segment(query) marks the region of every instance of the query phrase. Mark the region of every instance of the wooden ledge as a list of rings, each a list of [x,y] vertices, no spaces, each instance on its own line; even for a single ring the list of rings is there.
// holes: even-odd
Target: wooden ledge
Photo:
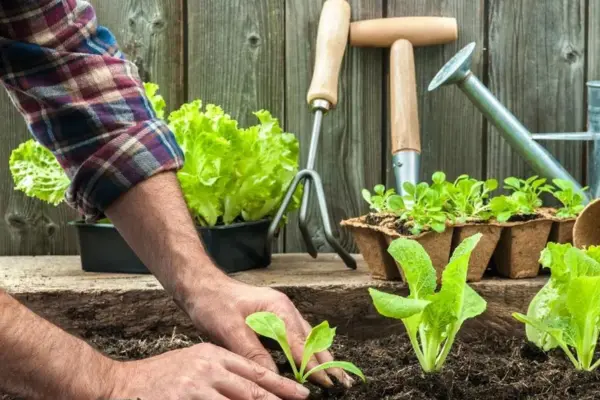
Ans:
[[[179,332],[190,333],[194,330],[187,318],[175,305],[152,275],[108,274],[88,273],[81,270],[79,256],[45,257],[0,257],[0,286],[41,315],[73,333],[84,336],[96,332],[114,333],[129,336],[158,331],[168,333],[176,326]],[[348,270],[336,254],[322,254],[316,260],[305,254],[279,254],[274,256],[272,265],[268,268],[233,274],[235,278],[253,285],[273,287],[287,294],[310,322],[317,323],[327,318],[342,333],[359,337],[378,337],[401,328],[401,322],[379,316],[372,305],[367,288],[375,287],[388,292],[406,295],[407,290],[401,282],[372,280],[363,259],[357,255],[358,270]],[[488,308],[485,314],[466,323],[464,335],[480,334],[482,329],[508,334],[522,335],[522,325],[511,318],[512,311],[525,312],[530,300],[546,281],[545,276],[532,279],[514,280],[492,278],[470,285],[488,301]]]

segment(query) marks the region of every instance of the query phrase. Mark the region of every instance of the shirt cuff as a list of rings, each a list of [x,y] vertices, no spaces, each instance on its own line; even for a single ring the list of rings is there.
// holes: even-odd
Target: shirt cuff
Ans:
[[[93,222],[104,217],[105,210],[122,195],[137,184],[159,173],[170,171],[177,172],[184,164],[184,155],[177,143],[173,134],[165,122],[159,119],[151,119],[127,128],[120,132],[111,132],[112,139],[106,143],[85,160],[79,167],[71,179],[72,183],[67,192],[66,199],[67,203],[77,210],[83,215],[86,221]]]

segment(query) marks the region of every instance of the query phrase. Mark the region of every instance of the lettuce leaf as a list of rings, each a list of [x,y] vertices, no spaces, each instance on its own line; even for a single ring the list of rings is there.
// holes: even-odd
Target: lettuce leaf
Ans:
[[[23,191],[27,196],[36,198],[55,206],[57,206],[64,201],[66,191],[70,185],[70,181],[63,169],[54,156],[49,150],[33,139],[30,139],[23,143],[13,150],[9,159],[9,166],[15,186],[15,190]]]
[[[218,106],[209,103],[203,111],[201,99],[183,105],[169,115],[168,121],[185,156],[186,161],[178,176],[188,207],[198,222],[203,225],[212,226],[222,223],[226,225],[239,220],[253,221],[272,216],[276,213],[289,186],[298,170],[299,144],[294,134],[283,132],[278,121],[267,110],[261,110],[254,113],[258,120],[258,124],[245,129],[238,127],[238,123],[227,114]],[[300,202],[301,187],[299,187],[287,212],[297,209]]]
[[[577,369],[590,371],[598,367],[600,360],[592,365],[592,360],[599,334],[600,322],[600,264],[597,260],[597,248],[593,247],[586,250],[575,248],[568,244],[549,243],[541,254],[540,261],[543,266],[551,270],[550,280],[534,297],[528,307],[527,315],[513,314],[516,319],[526,324],[527,338],[544,351],[559,347],[563,350]]]
[[[441,370],[451,349],[457,334],[465,320],[476,317],[485,311],[487,304],[484,299],[466,284],[468,265],[471,254],[483,235],[479,233],[467,238],[457,247],[442,274],[442,284],[440,290],[436,293],[436,272],[426,251],[417,241],[403,238],[397,239],[390,244],[388,251],[398,263],[404,272],[409,288],[409,297],[404,297],[386,293],[370,288],[369,292],[377,311],[383,316],[401,320],[405,327],[412,346],[424,372],[432,372]]]

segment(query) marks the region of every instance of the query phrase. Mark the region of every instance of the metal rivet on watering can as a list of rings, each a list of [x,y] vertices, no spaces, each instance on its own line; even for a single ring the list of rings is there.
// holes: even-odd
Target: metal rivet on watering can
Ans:
[[[470,70],[473,53],[476,47],[476,43],[470,43],[455,55],[438,73],[430,83],[428,90],[432,91],[442,86],[456,84],[482,113],[500,132],[513,149],[535,170],[538,175],[551,179],[557,178],[569,181],[573,184],[576,190],[581,190],[582,186],[572,176],[544,147],[537,143],[535,139],[550,140],[591,140],[595,141],[600,132],[598,128],[600,116],[600,82],[589,82],[588,87],[590,102],[589,125],[595,127],[595,131],[580,133],[541,134],[532,135],[518,119],[505,107],[497,99]],[[590,177],[590,195],[594,198],[600,189],[600,168],[592,168],[594,172]],[[592,159],[600,166],[600,143],[598,144],[598,156]]]

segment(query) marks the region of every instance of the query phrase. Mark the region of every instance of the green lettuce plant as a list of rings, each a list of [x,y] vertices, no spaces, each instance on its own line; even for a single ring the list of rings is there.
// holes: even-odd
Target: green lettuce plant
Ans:
[[[509,196],[503,195],[492,198],[490,202],[490,209],[494,217],[500,222],[505,222],[514,216],[519,215],[527,216],[536,214],[538,210],[544,204],[540,196],[544,193],[553,193],[553,186],[546,184],[546,179],[533,176],[525,180],[514,177],[509,177],[504,180],[505,186],[503,187],[511,192]]]
[[[286,327],[284,321],[275,314],[268,312],[258,312],[246,317],[246,324],[258,334],[274,340],[278,342],[292,369],[295,379],[300,383],[305,383],[313,373],[331,368],[341,368],[358,376],[365,382],[366,379],[362,371],[351,362],[339,361],[332,361],[323,363],[307,371],[307,367],[308,363],[315,354],[328,350],[331,346],[335,337],[336,331],[335,327],[331,329],[327,320],[312,328],[312,329],[307,337],[304,345],[302,361],[299,367],[295,363],[287,337]]]
[[[498,188],[498,182],[494,179],[490,179],[483,181],[472,178],[467,175],[461,175],[451,184],[447,186],[449,208],[449,212],[455,216],[457,222],[462,223],[475,220],[480,221],[486,221],[490,219],[492,215],[489,202],[490,193]]]
[[[559,347],[563,350],[576,369],[587,371],[595,370],[600,364],[600,359],[594,362],[593,358],[600,330],[600,247],[593,246],[585,250],[576,248],[569,244],[561,244],[549,243],[540,255],[540,262],[544,268],[550,269],[551,275],[545,286],[537,293],[529,304],[527,315],[514,312],[513,317],[526,325],[527,338],[542,350],[546,351]]]
[[[562,207],[557,210],[556,217],[565,219],[577,217],[584,208],[585,195],[581,192],[576,190],[572,182],[560,179],[554,179],[553,182],[557,189],[553,191],[554,197],[561,202]],[[584,186],[583,191],[587,190],[588,188]]]
[[[397,195],[393,187],[386,190],[385,185],[379,184],[374,187],[372,194],[368,189],[363,189],[362,192],[363,199],[369,204],[371,210],[380,213],[386,213],[399,210],[404,207],[401,197]]]
[[[177,174],[188,207],[198,223],[205,226],[228,224],[238,221],[255,221],[274,215],[298,169],[299,144],[295,136],[282,130],[277,119],[264,109],[253,114],[259,119],[256,125],[245,128],[238,127],[238,123],[216,105],[207,105],[205,112],[199,99],[183,105],[168,116],[168,123],[185,155],[185,165]],[[50,151],[32,139],[18,146],[11,155],[9,163],[16,189],[56,206],[63,200],[70,181]],[[158,93],[159,86],[148,81],[144,86],[148,100],[159,118],[164,119],[166,104],[163,97]],[[299,185],[287,212],[298,208],[302,189]]]
[[[9,160],[9,167],[13,178],[15,190],[22,191],[25,195],[39,199],[52,205],[57,206],[64,201],[66,191],[70,184],[70,180],[52,153],[45,147],[31,138],[12,151]]]
[[[432,184],[430,185],[426,182],[421,182],[416,185],[409,182],[404,182],[403,187],[406,194],[402,197],[402,202],[398,202],[399,207],[394,210],[400,217],[403,220],[408,222],[411,235],[417,235],[424,231],[431,229],[436,232],[440,233],[445,231],[447,222],[453,218],[447,211],[448,192],[447,188],[446,175],[442,172],[438,171],[432,175]]]
[[[468,266],[471,253],[483,235],[479,233],[465,239],[454,251],[449,263],[443,271],[441,288],[436,293],[436,272],[426,251],[417,241],[404,238],[396,239],[390,244],[388,251],[401,266],[409,288],[409,295],[405,297],[389,294],[370,288],[369,291],[377,311],[383,316],[401,320],[405,327],[418,360],[424,372],[435,372],[441,370],[455,340],[456,336],[465,320],[476,317],[485,311],[487,302],[466,283]]]
[[[200,225],[213,226],[219,223],[228,224],[237,221],[253,221],[272,216],[276,213],[291,182],[298,171],[299,144],[295,135],[283,131],[278,122],[267,110],[254,112],[259,124],[243,129],[220,107],[209,103],[203,111],[201,100],[195,100],[182,106],[168,116],[169,125],[185,155],[186,163],[177,175],[189,208]],[[301,187],[299,187],[287,212],[297,209],[300,202]]]

